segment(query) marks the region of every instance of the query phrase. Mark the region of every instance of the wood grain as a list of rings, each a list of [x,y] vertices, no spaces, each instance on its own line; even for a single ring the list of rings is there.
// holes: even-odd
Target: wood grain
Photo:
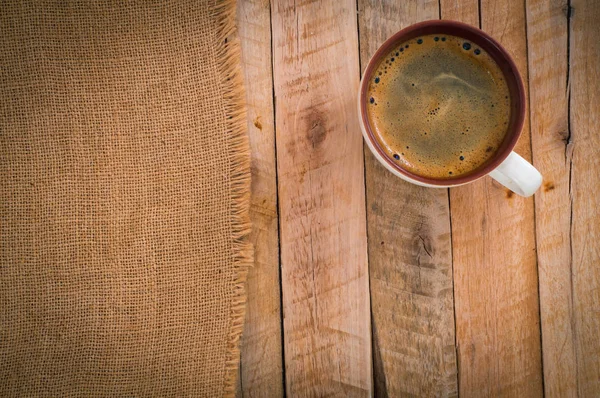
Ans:
[[[480,27],[479,14],[479,0],[440,0],[440,13],[442,19],[459,21],[476,27]]]
[[[369,252],[373,333],[375,396],[454,396],[458,393],[454,330],[450,226],[447,190],[430,189],[416,186],[397,178],[381,166],[365,145]],[[359,23],[361,58],[361,67],[365,68],[369,59],[383,41],[402,28],[419,21],[439,18],[438,1],[376,1],[360,0],[359,5]]]
[[[289,396],[372,396],[370,313],[362,141],[358,125],[355,101],[359,79],[356,4],[352,1],[308,1],[300,3],[290,0],[283,0],[272,3],[272,19],[277,150],[281,229],[281,250],[286,388]]]
[[[542,336],[544,383],[545,395],[549,397],[577,397],[576,363],[573,316],[571,276],[571,255],[570,238],[571,219],[570,177],[572,146],[568,121],[568,34],[567,9],[563,0],[529,0],[527,4],[527,28],[532,149],[534,164],[543,175],[545,181],[541,190],[535,195],[536,227]]]
[[[541,353],[533,201],[517,196],[487,177],[470,184],[450,190],[451,203],[456,325],[459,361],[459,385],[461,396],[495,396],[500,395],[533,397],[542,395]],[[497,2],[493,0],[481,0],[481,27],[502,43],[512,55],[527,86],[527,68],[525,10],[523,1]],[[515,150],[527,159],[531,159],[529,123],[527,118],[523,132]],[[456,16],[471,15],[466,22],[473,23],[472,13],[458,10]],[[473,7],[472,1],[465,1],[463,7]]]
[[[600,135],[598,130],[600,125],[600,42],[600,6],[596,0],[572,0],[571,4],[573,8],[571,26],[570,49],[570,72],[571,88],[570,103],[572,152],[570,190],[572,199],[571,240],[572,285],[572,303],[574,315],[574,336],[577,370],[577,392],[580,397],[600,397],[600,210]]]
[[[250,269],[247,281],[247,295],[246,320],[241,342],[241,360],[238,396],[249,397],[283,397],[283,370],[281,328],[281,313],[279,269],[277,199],[274,118],[272,84],[270,17],[269,1],[259,0],[255,1],[242,1],[238,3],[237,19],[242,53],[242,64],[245,77],[248,118],[248,128],[251,150],[251,170],[252,174],[250,215],[252,223],[251,239],[254,245],[255,253],[254,267]]]

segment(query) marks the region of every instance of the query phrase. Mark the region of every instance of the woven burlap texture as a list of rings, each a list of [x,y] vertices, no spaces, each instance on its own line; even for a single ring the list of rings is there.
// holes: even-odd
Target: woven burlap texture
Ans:
[[[245,271],[251,260],[248,234],[249,157],[239,64],[239,50],[234,32],[235,1],[3,1],[0,10],[0,396],[232,396],[239,358],[238,343],[243,321]]]

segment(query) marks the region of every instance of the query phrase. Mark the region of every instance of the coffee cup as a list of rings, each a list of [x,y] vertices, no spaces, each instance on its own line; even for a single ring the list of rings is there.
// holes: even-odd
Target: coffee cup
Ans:
[[[517,67],[505,49],[495,40],[483,31],[465,24],[453,21],[432,20],[412,25],[398,32],[383,43],[370,60],[361,79],[358,97],[359,120],[364,139],[377,160],[393,174],[409,182],[426,187],[445,188],[467,184],[488,175],[517,194],[526,197],[533,195],[542,183],[542,176],[531,164],[513,151],[522,131],[526,109],[525,90]],[[479,122],[468,131],[468,121],[477,118]],[[490,70],[477,74],[486,64],[491,65]],[[469,64],[473,63],[474,72],[467,71]],[[485,85],[495,84],[498,88],[490,89]],[[482,82],[477,88],[473,82]]]

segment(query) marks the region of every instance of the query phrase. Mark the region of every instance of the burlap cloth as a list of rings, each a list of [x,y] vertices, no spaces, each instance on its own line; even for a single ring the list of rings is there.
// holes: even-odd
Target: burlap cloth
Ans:
[[[233,393],[239,353],[237,345],[243,322],[244,293],[243,283],[251,252],[245,236],[248,231],[249,159],[239,71],[239,50],[233,38],[235,1],[33,1],[0,2],[0,365],[0,396],[221,396]]]

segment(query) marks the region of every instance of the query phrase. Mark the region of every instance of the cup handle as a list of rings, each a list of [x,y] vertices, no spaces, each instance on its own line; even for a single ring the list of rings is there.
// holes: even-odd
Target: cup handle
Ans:
[[[517,194],[524,197],[530,197],[535,193],[542,183],[542,176],[537,169],[522,157],[515,152],[511,152],[507,158],[495,169],[488,174],[497,181]]]

